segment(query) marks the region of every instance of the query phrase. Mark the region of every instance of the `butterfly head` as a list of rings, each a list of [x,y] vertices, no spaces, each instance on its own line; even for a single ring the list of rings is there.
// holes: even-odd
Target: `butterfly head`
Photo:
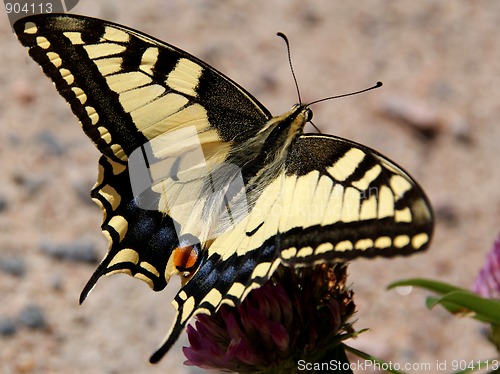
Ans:
[[[275,135],[280,134],[283,136],[286,134],[286,138],[290,139],[290,140],[302,134],[304,126],[312,119],[313,113],[309,106],[310,105],[299,104],[295,104],[289,111],[280,116],[275,117],[269,121],[269,127],[274,129],[273,130],[270,135],[272,137],[274,132]]]
[[[292,106],[290,113],[300,113],[300,117],[303,119],[304,123],[311,121],[313,117],[313,113],[311,109],[309,104],[305,105],[299,103]]]

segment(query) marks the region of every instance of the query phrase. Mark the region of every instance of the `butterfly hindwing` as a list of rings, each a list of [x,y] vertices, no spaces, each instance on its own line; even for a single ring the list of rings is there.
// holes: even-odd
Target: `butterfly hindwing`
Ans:
[[[224,303],[236,307],[251,290],[261,286],[269,279],[279,263],[279,259],[274,242],[270,240],[255,251],[249,251],[241,256],[233,252],[227,259],[218,254],[208,254],[201,260],[199,268],[192,278],[180,289],[173,302],[176,312],[174,322],[164,341],[150,358],[150,362],[154,363],[158,361],[165,355],[175,342],[192,316],[201,313],[213,315]]]
[[[169,278],[166,272],[169,258],[179,243],[171,217],[156,210],[141,209],[138,205],[138,198],[133,196],[130,186],[130,180],[127,168],[103,155],[99,161],[99,175],[98,180],[91,193],[93,200],[100,206],[104,213],[102,228],[103,232],[109,241],[110,247],[106,256],[94,273],[82,292],[79,302],[83,302],[97,281],[102,275],[122,272],[135,277],[144,281],[155,291],[162,290],[167,284]]]

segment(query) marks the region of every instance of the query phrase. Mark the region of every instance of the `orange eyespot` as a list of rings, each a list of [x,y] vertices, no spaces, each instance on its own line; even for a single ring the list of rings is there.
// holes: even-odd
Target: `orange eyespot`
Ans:
[[[173,256],[173,261],[174,265],[178,271],[183,272],[188,271],[188,272],[193,270],[197,263],[198,255],[198,251],[196,247],[190,245],[183,247],[177,247],[174,251]]]

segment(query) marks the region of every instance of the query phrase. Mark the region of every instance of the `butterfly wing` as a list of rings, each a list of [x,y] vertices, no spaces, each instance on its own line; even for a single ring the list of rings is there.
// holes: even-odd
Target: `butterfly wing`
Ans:
[[[202,61],[181,50],[135,30],[105,21],[81,16],[61,14],[57,15],[38,15],[24,18],[15,23],[14,28],[22,44],[29,48],[30,56],[39,63],[47,76],[52,79],[60,94],[65,98],[80,121],[85,132],[94,142],[103,154],[116,160],[125,161],[130,153],[151,139],[190,121],[200,120],[205,131],[215,131],[220,141],[228,142],[243,135],[250,137],[271,117],[270,113],[244,89]],[[201,103],[202,108],[192,108]]]
[[[29,53],[53,82],[80,121],[84,131],[104,155],[100,161],[99,179],[92,192],[92,196],[104,212],[103,232],[109,238],[110,246],[108,253],[82,292],[82,302],[101,275],[123,271],[145,281],[155,290],[163,289],[168,279],[164,271],[172,252],[179,244],[174,230],[172,218],[158,207],[145,210],[139,206],[141,198],[130,189],[129,157],[137,150],[144,152],[145,144],[151,145],[163,135],[181,130],[187,126],[195,128],[205,156],[215,153],[222,159],[231,141],[253,136],[272,115],[244,89],[202,61],[172,46],[132,29],[101,20],[75,15],[33,15],[19,20],[14,27],[20,42],[29,49]],[[161,159],[165,146],[160,140],[156,149],[149,149],[151,157]],[[161,201],[161,194],[148,191],[156,196],[143,197],[148,203]]]
[[[360,256],[364,257],[408,255],[427,249],[433,233],[433,216],[430,204],[422,189],[404,170],[374,150],[351,141],[334,136],[319,134],[304,134],[297,139],[289,152],[283,172],[263,190],[246,218],[234,229],[218,237],[210,247],[198,270],[190,281],[179,292],[173,301],[177,311],[175,322],[165,341],[151,358],[151,362],[156,362],[167,352],[178,337],[191,317],[198,313],[213,314],[223,304],[238,305],[252,289],[259,287],[267,281],[279,264],[290,266],[310,266],[315,264],[348,260]]]
[[[351,141],[330,135],[316,134],[304,134],[299,137],[289,151],[283,171],[262,191],[248,215],[236,228],[218,237],[211,246],[209,252],[227,256],[227,248],[232,244],[237,253],[245,254],[271,241],[276,242],[279,248],[281,260],[285,265],[304,266],[327,261],[346,260],[358,257],[390,256],[410,254],[426,249],[432,236],[433,226],[433,217],[430,204],[422,189],[404,170],[374,150]]]
[[[430,203],[420,186],[400,167],[376,151],[351,141],[330,135],[308,134],[300,137],[287,158],[284,188],[292,199],[285,198],[282,204],[291,208],[280,217],[278,228],[281,233],[282,252],[281,259],[286,265],[305,265],[338,259],[351,259],[359,256],[368,257],[380,256],[409,255],[427,248],[433,233],[433,215]],[[300,205],[313,208],[301,210]]]

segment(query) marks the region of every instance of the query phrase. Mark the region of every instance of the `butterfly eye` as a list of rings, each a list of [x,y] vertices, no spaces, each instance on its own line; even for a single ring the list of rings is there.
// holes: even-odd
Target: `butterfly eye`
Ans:
[[[306,121],[307,122],[311,121],[313,117],[313,113],[311,109],[307,108],[306,111],[305,115]]]

